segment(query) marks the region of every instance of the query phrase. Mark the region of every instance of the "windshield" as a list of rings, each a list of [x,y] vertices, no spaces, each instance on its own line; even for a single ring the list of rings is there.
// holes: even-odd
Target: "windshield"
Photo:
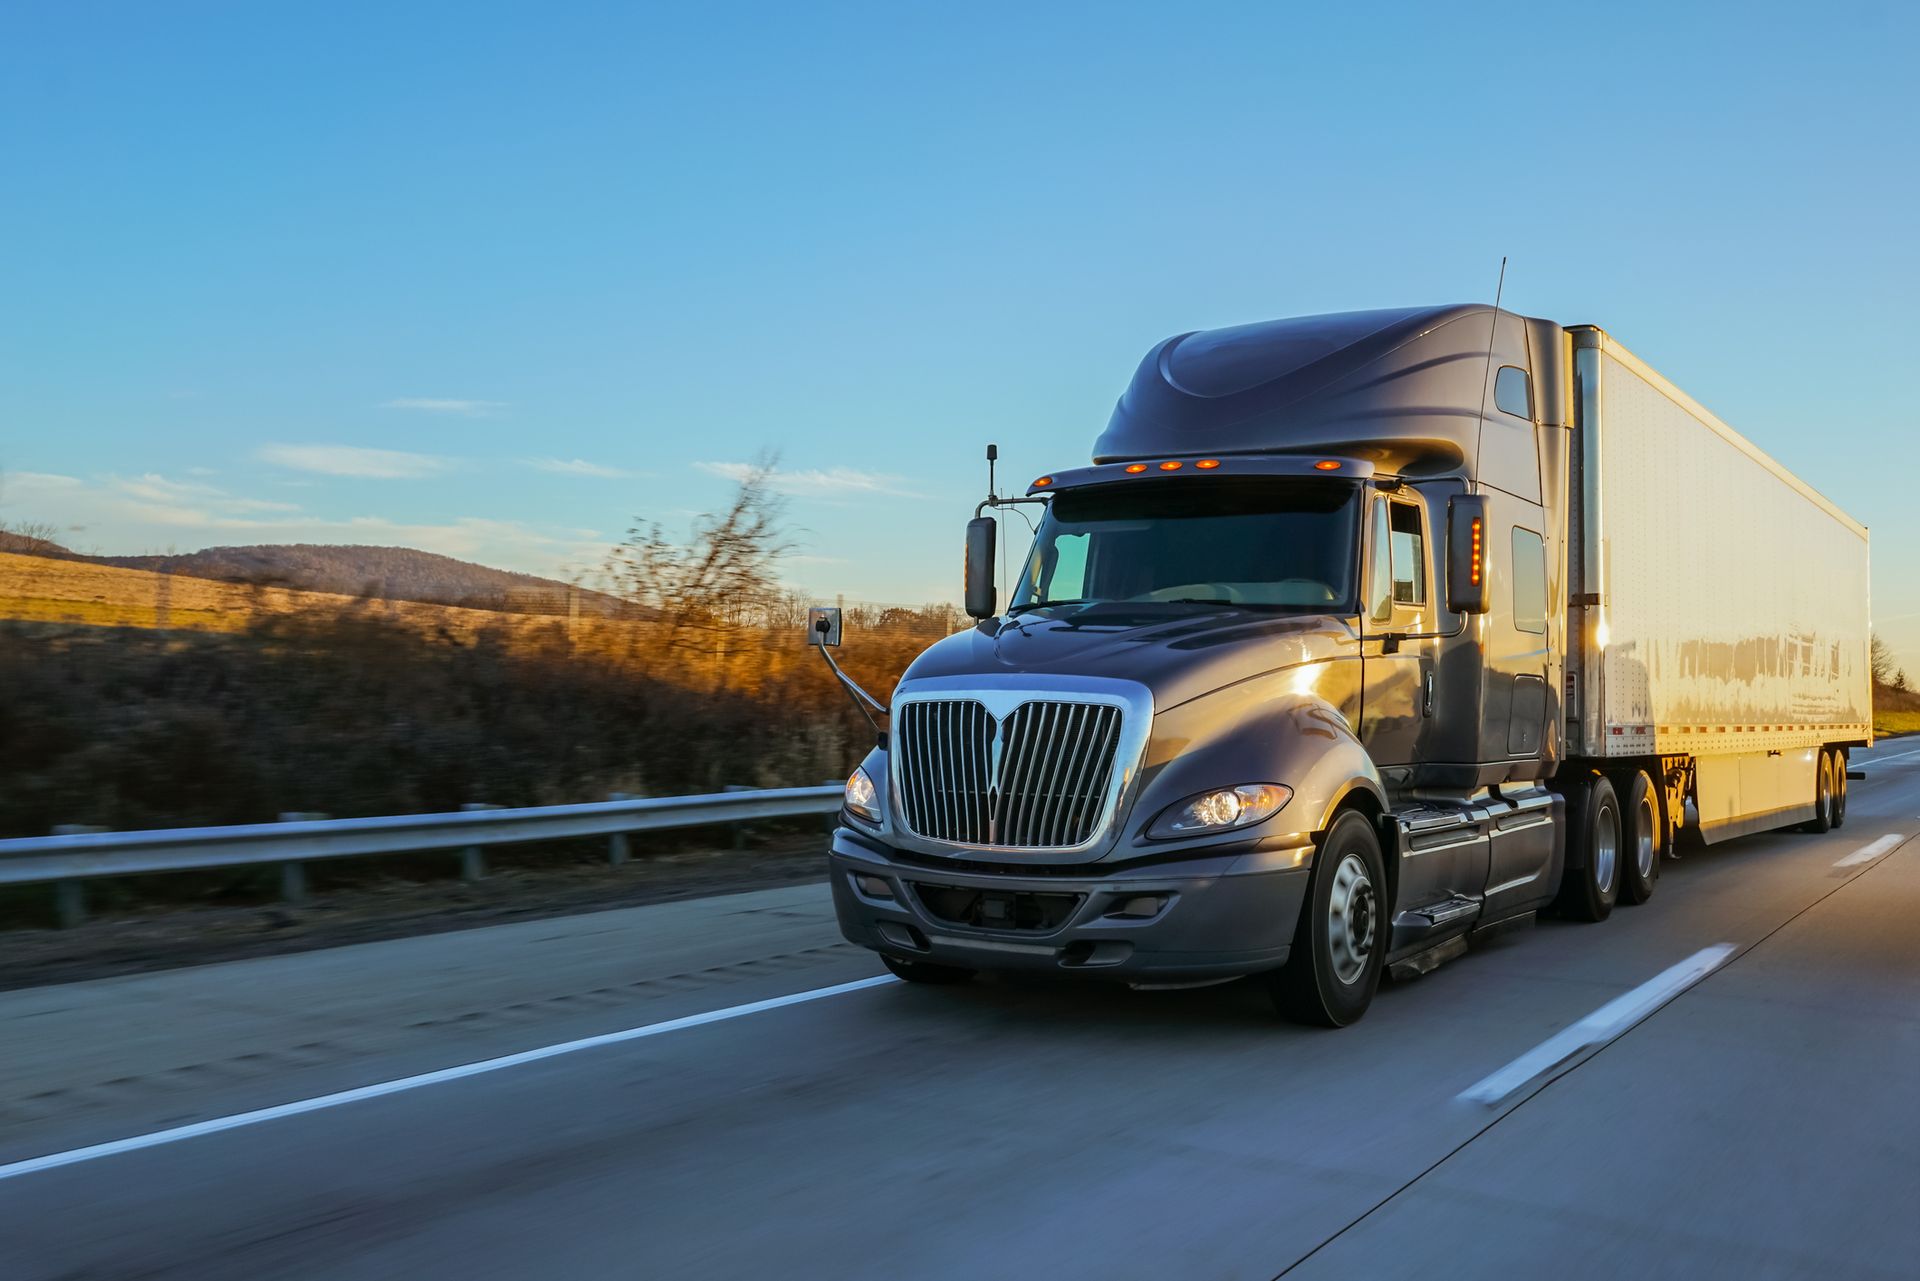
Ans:
[[[1264,477],[1150,482],[1057,493],[1043,519],[1013,600],[1013,609],[1042,607],[1049,603],[1173,603],[1348,614],[1355,610],[1358,487],[1332,480]]]

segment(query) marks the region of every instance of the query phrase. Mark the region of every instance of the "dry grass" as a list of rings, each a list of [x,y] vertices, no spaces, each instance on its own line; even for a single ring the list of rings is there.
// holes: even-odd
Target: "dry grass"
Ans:
[[[553,619],[501,614],[490,611],[401,601],[365,602],[349,596],[226,582],[34,556],[0,553],[0,619],[100,627],[158,628],[216,632],[243,631],[256,617],[319,611],[374,611],[384,618],[422,629],[467,637],[505,625],[550,630],[562,624]]]

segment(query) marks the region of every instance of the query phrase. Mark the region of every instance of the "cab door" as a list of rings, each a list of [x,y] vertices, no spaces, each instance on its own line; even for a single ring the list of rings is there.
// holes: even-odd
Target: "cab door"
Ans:
[[[1419,753],[1424,725],[1432,710],[1432,666],[1436,613],[1432,545],[1425,506],[1411,489],[1374,495],[1368,523],[1366,587],[1362,635],[1363,683],[1360,738],[1391,790],[1408,786]]]

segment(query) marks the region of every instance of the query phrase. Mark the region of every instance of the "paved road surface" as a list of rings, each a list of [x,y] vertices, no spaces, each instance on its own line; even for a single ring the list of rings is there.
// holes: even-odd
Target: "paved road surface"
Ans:
[[[1596,927],[1546,922],[1383,994],[1363,1024],[1334,1034],[1279,1025],[1251,984],[1173,993],[995,982],[944,991],[885,982],[764,1008],[881,973],[873,958],[838,941],[824,887],[800,887],[0,995],[0,1278],[298,1277],[1059,1278],[1915,1276],[1920,1264],[1920,855],[1920,742],[1863,752],[1847,825],[1834,834],[1757,836],[1669,863],[1655,900]],[[1656,975],[1719,943],[1735,950],[1706,977],[1615,1040],[1587,1049],[1489,1106],[1460,1096]],[[476,1073],[135,1149],[82,1149],[478,1062]],[[506,1067],[486,1060],[623,1031],[636,1035]]]

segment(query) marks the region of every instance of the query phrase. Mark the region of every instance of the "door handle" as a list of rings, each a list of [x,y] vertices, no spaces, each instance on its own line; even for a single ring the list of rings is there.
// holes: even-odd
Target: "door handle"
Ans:
[[[1422,718],[1432,717],[1434,702],[1434,674],[1430,667],[1423,672]]]

